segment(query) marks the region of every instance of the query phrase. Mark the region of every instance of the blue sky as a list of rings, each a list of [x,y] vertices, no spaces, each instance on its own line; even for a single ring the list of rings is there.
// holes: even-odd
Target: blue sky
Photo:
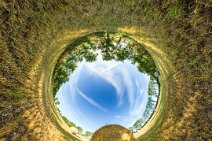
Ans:
[[[137,71],[137,67],[127,60],[123,62],[111,61],[102,61],[101,56],[97,56],[97,61],[90,63],[84,61],[79,63],[77,68],[69,77],[69,81],[63,84],[60,88],[56,96],[59,99],[60,103],[58,106],[62,114],[77,125],[83,128],[84,131],[87,130],[94,132],[99,128],[105,125],[110,124],[119,124],[127,128],[135,123],[136,120],[140,118],[145,109],[148,98],[148,84],[150,77],[146,74],[141,73]]]

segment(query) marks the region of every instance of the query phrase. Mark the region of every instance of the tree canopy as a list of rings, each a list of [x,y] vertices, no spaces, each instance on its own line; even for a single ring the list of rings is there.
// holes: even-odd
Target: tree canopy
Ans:
[[[80,40],[76,40],[74,43],[70,44],[66,51],[64,53],[59,59],[57,64],[56,64],[53,76],[53,95],[55,96],[57,92],[62,84],[69,80],[69,74],[73,72],[77,67],[77,63],[82,61],[84,60],[88,62],[92,62],[97,60],[96,59],[98,54],[101,54],[103,60],[113,60],[120,61],[129,60],[134,64],[135,64],[140,72],[149,74],[152,78],[157,80],[157,76],[155,75],[158,71],[153,59],[152,60],[151,56],[145,48],[140,44],[135,41],[133,41],[130,39],[116,34],[112,34],[106,33],[103,36],[85,37]]]

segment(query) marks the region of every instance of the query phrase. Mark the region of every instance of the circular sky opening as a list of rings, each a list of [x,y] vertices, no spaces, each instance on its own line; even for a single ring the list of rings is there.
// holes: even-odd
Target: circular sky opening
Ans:
[[[97,33],[84,37],[78,39],[68,46],[59,59],[54,71],[53,80],[53,92],[56,105],[59,112],[74,134],[76,134],[90,138],[93,133],[102,126],[113,124],[117,124],[129,129],[134,133],[136,132],[146,124],[154,112],[157,103],[159,91],[159,86],[158,79],[159,73],[152,58],[142,45],[128,37],[115,33],[103,33]]]

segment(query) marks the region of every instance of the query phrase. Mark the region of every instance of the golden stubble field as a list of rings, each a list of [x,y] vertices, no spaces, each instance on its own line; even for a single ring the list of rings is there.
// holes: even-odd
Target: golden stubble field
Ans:
[[[2,0],[0,3],[0,117],[0,140],[72,140],[74,141],[80,138],[72,135],[66,130],[67,127],[55,110],[51,95],[51,76],[55,63],[66,46],[69,43],[74,39],[83,35],[97,31],[111,31],[125,33],[135,38],[140,42],[147,45],[149,51],[164,70],[164,80],[167,96],[165,103],[162,117],[159,124],[154,124],[153,130],[149,130],[136,140],[201,140],[210,140],[212,135],[211,130],[212,115],[211,108],[211,57],[212,52],[211,45],[211,21],[212,23],[211,10],[212,2],[208,0],[196,1],[189,0],[171,1],[150,0],[146,1],[134,0],[117,0],[113,1],[107,0],[96,0],[81,1],[75,0],[40,1],[28,0],[10,1]]]

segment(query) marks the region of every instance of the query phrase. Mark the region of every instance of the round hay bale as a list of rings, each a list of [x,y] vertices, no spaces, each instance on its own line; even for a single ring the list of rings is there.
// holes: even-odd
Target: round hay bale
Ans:
[[[135,141],[135,139],[132,133],[127,129],[119,125],[108,125],[106,126],[105,126],[97,130],[93,135],[91,139],[91,141]]]

